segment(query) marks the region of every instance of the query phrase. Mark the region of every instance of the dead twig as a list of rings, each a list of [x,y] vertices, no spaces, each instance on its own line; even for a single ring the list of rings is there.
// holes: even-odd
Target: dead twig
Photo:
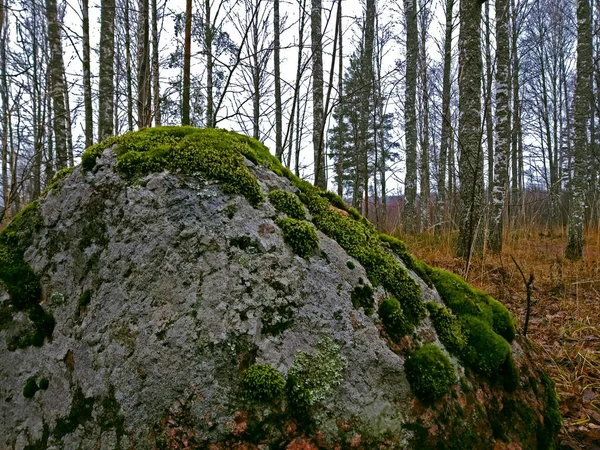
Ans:
[[[526,278],[521,268],[513,256],[511,254],[511,258],[516,266],[521,275],[526,288],[526,298],[527,296],[526,305],[526,314],[525,321],[523,329],[523,336],[527,335],[529,321],[530,315],[531,303],[532,285],[534,280],[534,276],[533,272],[531,272],[528,280]]]

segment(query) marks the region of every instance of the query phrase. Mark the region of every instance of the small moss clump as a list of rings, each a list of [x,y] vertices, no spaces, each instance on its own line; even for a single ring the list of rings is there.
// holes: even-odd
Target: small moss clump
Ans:
[[[405,316],[399,302],[394,298],[388,298],[379,305],[378,313],[385,328],[386,333],[394,340],[398,340],[412,331],[412,326]]]
[[[347,261],[346,266],[347,264],[347,267],[351,270],[355,269],[355,265],[353,261]]]
[[[485,322],[478,318],[470,315],[465,315],[460,317],[462,328],[467,332],[467,344],[463,357],[466,364],[480,374],[489,377],[494,376],[500,369],[510,355],[510,346],[503,338],[492,330]]]
[[[366,314],[370,316],[374,313],[375,309],[374,310],[375,303],[373,290],[369,285],[365,285],[355,287],[351,293],[351,300],[353,305],[356,309],[363,308]]]
[[[23,389],[23,396],[26,398],[32,398],[39,389],[35,377],[30,377],[26,382]]]
[[[79,304],[81,307],[85,307],[88,306],[91,300],[91,291],[88,289],[82,293],[82,294],[79,300]]]
[[[258,162],[265,160],[268,165],[270,160],[258,142],[239,134],[217,129],[201,129],[190,127],[155,127],[108,139],[87,149],[82,156],[82,166],[85,171],[93,170],[97,159],[105,149],[115,146],[114,151],[117,157],[117,169],[130,179],[165,170],[191,175],[199,174],[207,178],[219,181],[224,192],[244,195],[252,205],[256,206],[264,200],[263,194],[257,181],[245,165],[243,155]]]
[[[429,268],[428,273],[436,288],[445,303],[453,312],[459,316],[466,314],[477,317],[492,327],[493,331],[504,337],[505,340],[510,343],[515,338],[515,328],[511,317],[508,311],[502,304],[483,292],[469,285],[464,279],[459,276],[440,269]]]
[[[340,347],[327,337],[318,342],[317,350],[313,354],[300,351],[296,354],[293,365],[288,371],[287,388],[287,398],[290,409],[291,415],[305,416],[310,407],[332,395],[335,389],[341,382],[343,373],[348,364],[346,358],[340,355]]]
[[[450,391],[450,387],[456,382],[456,378],[453,365],[444,353],[436,346],[432,344],[425,344],[419,349],[412,353],[405,363],[406,375],[412,390],[417,397],[426,404],[431,404]]]
[[[59,186],[61,181],[66,178],[75,170],[75,166],[72,167],[64,168],[57,172],[43,192],[42,195],[43,196],[48,192],[57,189]]]
[[[284,219],[278,219],[276,222],[281,229],[285,241],[291,246],[295,253],[304,258],[308,258],[319,246],[319,239],[316,230],[310,223],[300,220],[289,218]]]
[[[556,449],[556,439],[562,426],[562,416],[559,407],[559,399],[555,389],[554,383],[548,376],[544,375],[541,379],[541,383],[545,391],[543,419],[543,424],[537,431],[538,448],[552,450]]]
[[[302,204],[296,195],[290,193],[282,190],[275,190],[270,192],[268,196],[275,209],[287,215],[288,217],[299,220],[304,220],[306,217],[306,213]]]
[[[245,371],[242,378],[242,384],[243,392],[246,398],[252,401],[263,402],[269,403],[279,398],[283,393],[285,385],[285,381],[281,374],[274,368],[269,365],[261,364],[254,364]]]
[[[446,307],[438,305],[430,301],[427,305],[434,327],[441,342],[451,354],[458,356],[462,355],[467,343],[467,339],[464,333],[460,322]]]
[[[42,378],[39,383],[39,388],[42,390],[47,390],[49,386],[49,380],[46,378]]]

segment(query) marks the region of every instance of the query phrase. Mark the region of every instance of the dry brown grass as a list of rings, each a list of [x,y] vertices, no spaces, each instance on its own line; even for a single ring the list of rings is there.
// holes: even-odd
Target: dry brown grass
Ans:
[[[526,307],[525,283],[510,256],[515,258],[527,277],[532,273],[535,277],[528,336],[537,348],[555,382],[565,423],[560,437],[563,448],[584,449],[597,449],[600,443],[600,229],[587,230],[583,261],[571,262],[563,257],[566,240],[565,233],[551,233],[530,229],[507,234],[502,255],[485,254],[472,260],[468,272],[468,280],[504,303],[512,312],[522,333]],[[428,263],[465,275],[465,260],[453,257],[456,234],[425,235],[399,235],[415,255]]]

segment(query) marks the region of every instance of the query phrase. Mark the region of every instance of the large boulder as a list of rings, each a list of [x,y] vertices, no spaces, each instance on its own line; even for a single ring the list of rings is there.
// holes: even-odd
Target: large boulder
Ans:
[[[86,150],[80,167],[59,174],[42,198],[28,206],[0,236],[0,449],[292,448],[552,448],[561,420],[552,383],[538,365],[530,344],[516,335],[513,321],[503,305],[453,275],[430,267],[410,255],[400,240],[377,233],[374,227],[334,194],[322,192],[291,174],[259,142],[227,131],[162,127],[113,138]]]

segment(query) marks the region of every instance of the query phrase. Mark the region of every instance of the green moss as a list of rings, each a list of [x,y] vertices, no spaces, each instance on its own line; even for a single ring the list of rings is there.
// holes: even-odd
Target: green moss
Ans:
[[[80,297],[79,301],[79,305],[82,307],[84,307],[88,306],[91,300],[91,293],[89,289],[88,289],[84,291]]]
[[[26,398],[33,398],[35,394],[39,389],[35,377],[30,377],[26,382],[23,389],[23,396]]]
[[[450,391],[450,387],[456,382],[456,378],[453,365],[443,352],[439,348],[432,344],[426,344],[412,353],[405,363],[406,375],[412,390],[417,397],[426,404],[431,404]]]
[[[355,208],[349,208],[348,211],[351,216],[354,220],[361,220],[362,218],[362,216],[359,211]]]
[[[351,300],[353,305],[356,309],[363,308],[366,314],[370,316],[374,313],[375,299],[374,301],[373,290],[369,285],[364,285],[355,287],[351,293]]]
[[[510,355],[510,346],[503,338],[493,331],[489,325],[482,320],[474,316],[468,315],[464,315],[460,317],[461,325],[467,336],[467,345],[464,352],[463,358],[466,364],[478,373],[484,376],[490,377],[495,376]]]
[[[334,240],[351,256],[357,259],[364,267],[373,285],[381,285],[391,293],[400,303],[407,319],[415,326],[426,316],[426,310],[421,298],[421,294],[419,286],[391,253],[382,247],[377,230],[367,221],[352,219],[332,210],[327,199],[318,194],[319,191],[312,187],[304,190],[300,197],[307,206],[317,228]]]
[[[474,316],[488,324],[497,333],[504,337],[506,341],[511,342],[515,336],[515,329],[514,324],[507,309],[500,303],[495,300],[488,295],[469,285],[464,279],[459,276],[443,270],[434,268],[428,268],[428,273],[438,292],[446,304],[456,315],[460,316],[466,314]]]
[[[287,215],[288,217],[299,220],[304,220],[306,217],[306,213],[304,207],[296,195],[290,193],[282,190],[275,190],[270,192],[268,196],[275,209]]]
[[[42,390],[47,390],[49,386],[49,380],[46,378],[42,378],[39,383],[39,388]]]
[[[320,195],[328,200],[330,204],[337,208],[342,209],[340,210],[348,211],[348,208],[342,197],[332,192],[328,191],[319,191],[319,195]]]
[[[433,285],[428,275],[427,270],[428,268],[426,264],[409,253],[408,249],[404,242],[392,236],[381,234],[379,236],[383,244],[388,247],[403,261],[407,268],[416,273],[428,286],[432,287]]]
[[[254,364],[245,371],[242,377],[242,387],[244,395],[248,400],[269,403],[279,399],[284,390],[285,385],[285,381],[281,374],[274,368],[269,365],[261,364]]]
[[[57,189],[59,186],[61,181],[69,176],[74,170],[75,166],[72,167],[64,168],[58,171],[52,179],[51,181],[42,193],[42,197],[48,192]]]
[[[504,388],[507,392],[513,392],[519,388],[519,372],[517,368],[511,355],[509,354],[502,366],[499,374],[502,379],[503,384]]]
[[[94,397],[86,398],[79,386],[75,391],[71,405],[71,409],[69,413],[66,417],[58,419],[53,433],[55,438],[59,440],[76,430],[77,427],[84,424],[92,418],[92,413],[95,401]]]
[[[538,449],[553,450],[556,448],[556,440],[562,426],[562,418],[559,407],[559,399],[554,386],[554,382],[546,375],[542,375],[541,383],[545,391],[543,419],[543,423],[537,433]]]
[[[378,313],[385,328],[386,333],[394,340],[398,340],[412,331],[412,326],[405,316],[399,302],[394,298],[388,298],[379,305]]]
[[[346,266],[347,264],[347,267],[351,270],[355,269],[355,265],[353,261],[347,261]]]
[[[308,222],[290,218],[278,219],[276,222],[281,229],[284,240],[291,246],[295,253],[304,258],[308,258],[319,246],[319,239],[315,228]]]
[[[4,285],[10,297],[10,303],[16,310],[25,311],[34,325],[34,333],[18,336],[15,341],[9,344],[9,349],[24,348],[32,345],[41,346],[46,338],[51,338],[55,324],[54,318],[40,306],[41,288],[39,278],[24,259],[24,251],[33,244],[33,236],[40,227],[42,223],[37,202],[32,202],[16,215],[6,228],[0,235],[0,280]]]
[[[460,321],[444,306],[440,306],[430,301],[427,305],[434,327],[439,338],[442,343],[450,353],[456,356],[462,355],[467,343],[467,339],[462,329]]]
[[[191,127],[155,127],[109,139],[87,149],[82,158],[82,168],[87,171],[92,170],[96,163],[96,159],[104,150],[118,144],[113,150],[117,156],[117,169],[129,178],[136,178],[154,172],[166,170],[173,172],[181,172],[188,175],[197,174],[220,182],[222,190],[227,193],[244,195],[250,203],[256,206],[264,200],[259,184],[245,165],[243,155],[254,162],[270,167],[275,165],[265,146],[249,138],[235,133],[217,129],[199,129]]]
[[[311,354],[301,351],[297,352],[292,367],[288,370],[287,391],[288,405],[292,416],[305,416],[308,409],[317,403],[333,395],[335,389],[341,382],[344,371],[347,365],[347,359],[340,355],[340,347],[327,337],[319,342],[316,352]]]

